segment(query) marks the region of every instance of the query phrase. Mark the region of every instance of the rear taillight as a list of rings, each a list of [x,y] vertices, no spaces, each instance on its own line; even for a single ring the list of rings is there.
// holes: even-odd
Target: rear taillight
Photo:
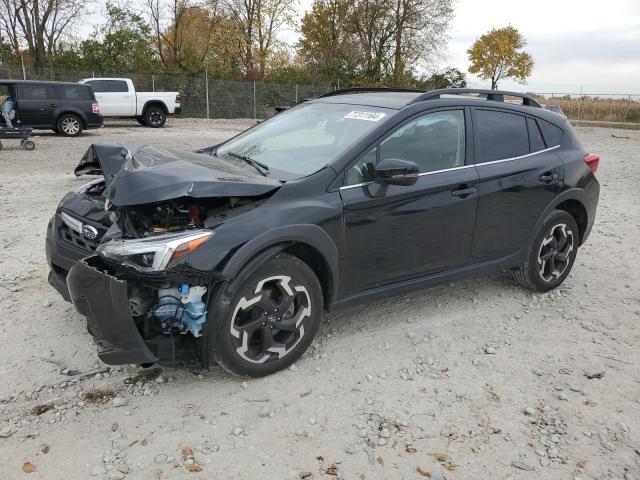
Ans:
[[[176,104],[180,104],[181,102],[181,98],[179,94],[177,96],[176,94],[175,102]]]
[[[95,114],[99,114],[100,112],[99,104],[97,103],[93,103],[92,106],[92,112]]]
[[[594,154],[588,154],[584,156],[584,161],[594,174],[595,174],[598,168],[599,164],[600,158],[598,155]]]

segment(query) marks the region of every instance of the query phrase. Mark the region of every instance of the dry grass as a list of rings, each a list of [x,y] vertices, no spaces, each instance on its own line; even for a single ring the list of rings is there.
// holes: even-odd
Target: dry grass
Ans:
[[[115,397],[117,393],[116,390],[108,388],[95,388],[83,394],[83,399],[90,403],[103,403]]]
[[[628,98],[612,98],[590,97],[586,96],[573,98],[568,96],[558,97],[546,97],[538,96],[539,100],[543,103],[558,106],[562,109],[569,119],[576,120],[614,122],[640,122],[640,101]]]

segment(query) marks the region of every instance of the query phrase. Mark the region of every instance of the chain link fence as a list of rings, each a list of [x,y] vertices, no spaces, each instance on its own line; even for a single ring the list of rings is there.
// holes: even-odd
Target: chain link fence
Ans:
[[[19,79],[76,82],[82,79],[94,77],[118,77],[131,78],[137,91],[175,91],[180,93],[183,111],[181,116],[199,118],[264,118],[272,116],[277,106],[291,106],[303,100],[316,97],[335,88],[328,84],[290,84],[212,79],[205,73],[191,76],[187,75],[160,75],[123,73],[119,74],[84,71],[55,71],[47,69],[39,73],[30,69],[12,65],[0,64],[0,79]]]
[[[84,78],[105,76],[131,78],[138,91],[177,91],[181,95],[183,111],[182,115],[186,117],[203,118],[265,118],[273,115],[275,107],[293,105],[303,100],[316,97],[334,89],[331,84],[290,84],[212,79],[205,73],[191,76],[183,75],[117,74],[92,71],[64,71],[49,69],[39,72],[19,66],[0,64],[0,78],[11,79],[50,80],[76,82]],[[640,123],[640,94],[543,93],[533,93],[541,103],[559,106],[569,119],[577,121]]]

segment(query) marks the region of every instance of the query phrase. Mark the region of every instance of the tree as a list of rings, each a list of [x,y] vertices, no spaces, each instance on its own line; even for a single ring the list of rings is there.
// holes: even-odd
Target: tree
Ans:
[[[29,53],[36,68],[41,71],[45,66],[47,59],[56,53],[56,48],[63,35],[84,12],[85,4],[82,0],[0,0],[0,6],[5,13],[0,15],[2,18],[0,26],[17,53],[21,43],[25,42]]]
[[[449,67],[443,71],[435,73],[423,81],[427,87],[433,89],[456,88],[467,88],[467,83],[465,74],[455,67]]]
[[[105,73],[132,72],[153,72],[159,70],[159,62],[151,45],[153,40],[150,27],[140,15],[107,1],[106,10],[107,22],[94,31],[94,38],[80,42],[79,53],[84,69]]]
[[[531,73],[534,64],[533,59],[530,55],[522,50],[526,44],[524,37],[512,25],[499,29],[493,29],[479,38],[467,51],[470,63],[469,73],[478,74],[480,78],[491,81],[491,89],[497,89],[499,80],[506,78],[511,78],[524,85],[527,78]]]
[[[271,55],[278,42],[277,35],[284,26],[293,24],[292,12],[297,4],[297,0],[225,0],[225,4],[241,33],[242,40],[240,44],[246,78],[264,78]]]

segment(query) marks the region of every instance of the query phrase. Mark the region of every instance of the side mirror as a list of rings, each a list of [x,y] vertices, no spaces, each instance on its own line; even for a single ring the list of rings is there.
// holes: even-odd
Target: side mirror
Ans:
[[[388,158],[380,161],[375,167],[375,176],[374,181],[379,184],[390,185],[410,186],[416,184],[419,173],[419,169],[416,163],[400,159]]]

